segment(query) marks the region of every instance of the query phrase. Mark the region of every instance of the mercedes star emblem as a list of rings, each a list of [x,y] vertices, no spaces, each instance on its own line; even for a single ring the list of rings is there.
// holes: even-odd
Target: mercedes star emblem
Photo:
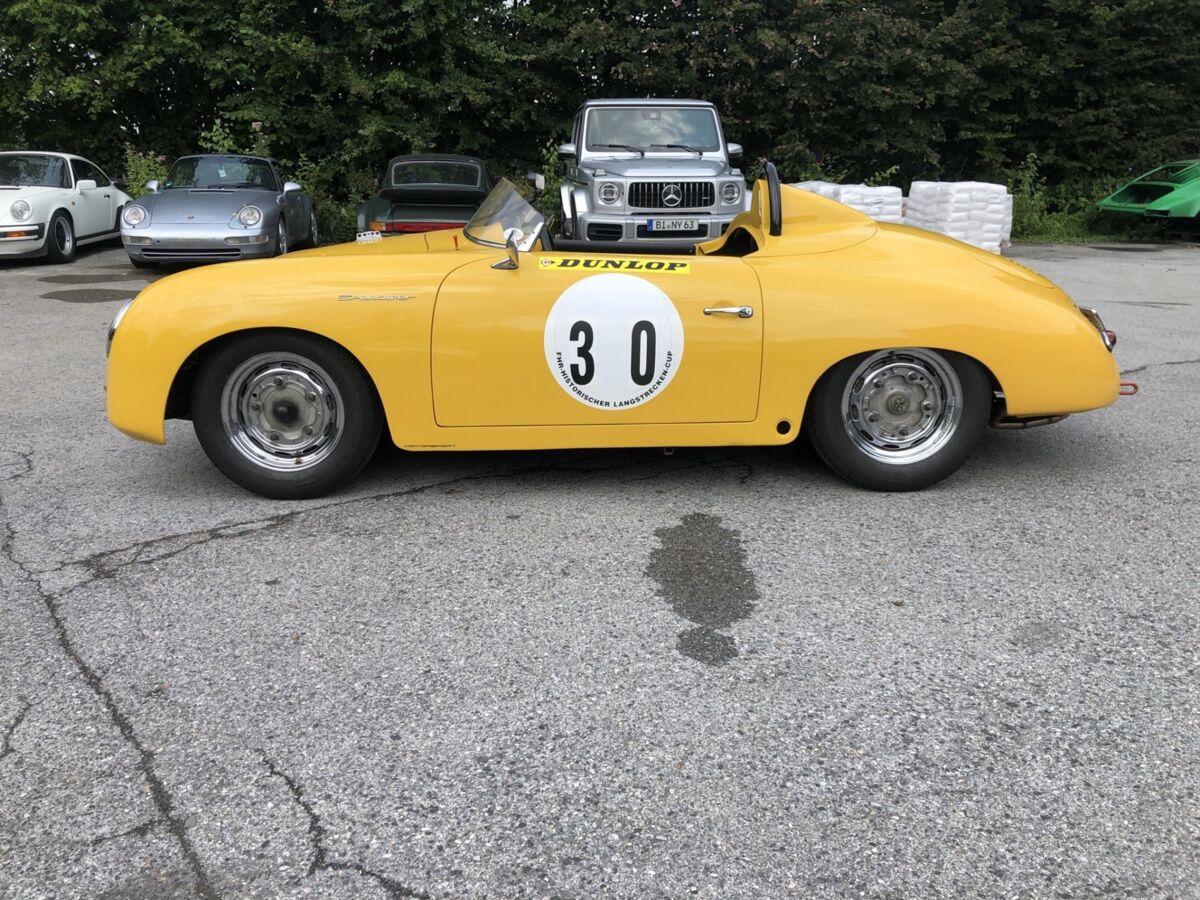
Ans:
[[[666,184],[662,190],[662,201],[665,206],[672,207],[678,206],[682,200],[682,191],[680,185],[676,184]]]

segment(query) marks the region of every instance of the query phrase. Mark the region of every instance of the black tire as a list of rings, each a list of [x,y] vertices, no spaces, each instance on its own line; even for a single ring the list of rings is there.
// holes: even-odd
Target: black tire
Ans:
[[[895,492],[919,490],[946,479],[963,465],[988,425],[992,404],[992,385],[988,374],[976,361],[955,352],[908,348],[859,355],[838,363],[825,374],[811,393],[804,428],[814,449],[831,470],[850,483],[873,490]]]
[[[309,223],[309,233],[304,245],[305,248],[311,249],[319,246],[319,233],[316,210],[313,206],[310,210]]]
[[[273,255],[276,256],[286,255],[290,250],[285,217],[281,211],[277,226]]]
[[[352,480],[370,459],[380,440],[384,418],[373,385],[359,363],[342,348],[315,336],[283,331],[263,331],[229,339],[203,361],[192,388],[191,409],[195,434],[209,458],[228,478],[249,491],[273,499],[305,499],[326,495]],[[281,420],[274,417],[287,402],[294,408],[280,412]],[[310,400],[319,392],[316,402],[304,403],[301,396]],[[300,426],[312,421],[317,431]]]
[[[75,258],[77,247],[72,220],[68,214],[60,210],[53,215],[47,227],[46,245],[46,261],[52,264],[70,263]]]

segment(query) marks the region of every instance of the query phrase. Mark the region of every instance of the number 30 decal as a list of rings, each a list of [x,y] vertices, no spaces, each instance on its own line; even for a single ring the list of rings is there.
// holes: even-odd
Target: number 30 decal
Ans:
[[[641,405],[659,395],[668,386],[682,362],[684,335],[681,321],[673,303],[660,288],[643,278],[622,274],[603,274],[586,277],[566,290],[555,303],[546,322],[544,341],[547,363],[558,384],[577,401],[594,408],[619,410]]]

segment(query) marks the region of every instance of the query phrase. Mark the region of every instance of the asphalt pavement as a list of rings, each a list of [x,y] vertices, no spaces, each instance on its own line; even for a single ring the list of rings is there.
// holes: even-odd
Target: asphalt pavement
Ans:
[[[1200,897],[1199,457],[1200,251],[1198,247],[1019,247],[1013,255],[1100,311],[1119,336],[1118,361],[1143,390],[1105,409],[1027,432],[989,432],[964,470],[917,495],[881,495],[849,488],[798,448],[459,454],[382,452],[350,490],[315,502],[268,502],[237,489],[207,463],[187,423],[169,422],[167,447],[136,444],[104,419],[104,331],[119,302],[155,277],[130,268],[120,248],[85,249],[73,266],[0,263],[0,897],[10,897],[1090,897]]]

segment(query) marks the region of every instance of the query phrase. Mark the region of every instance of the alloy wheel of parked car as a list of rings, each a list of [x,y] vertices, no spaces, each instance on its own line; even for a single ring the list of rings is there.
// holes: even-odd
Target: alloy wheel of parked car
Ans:
[[[319,238],[317,218],[315,209],[310,211],[309,234],[308,247],[313,248],[319,246]]]
[[[59,211],[54,215],[49,224],[46,242],[46,256],[48,261],[52,263],[69,263],[75,258],[76,246],[73,225],[70,218],[65,212]]]
[[[835,472],[853,483],[876,490],[902,491],[919,489],[941,480],[958,470],[985,429],[990,418],[992,392],[989,377],[978,363],[960,354],[917,348],[885,350],[848,359],[833,367],[812,392],[807,427],[810,440],[820,456]]]
[[[360,365],[340,347],[316,337],[284,332],[259,332],[235,338],[221,347],[202,364],[192,391],[192,417],[198,440],[214,464],[234,482],[260,495],[278,499],[297,499],[327,494],[358,474],[375,450],[382,430],[382,417],[374,391]]]
[[[286,225],[282,215],[278,224],[276,250],[276,255],[284,255],[289,251]]]

